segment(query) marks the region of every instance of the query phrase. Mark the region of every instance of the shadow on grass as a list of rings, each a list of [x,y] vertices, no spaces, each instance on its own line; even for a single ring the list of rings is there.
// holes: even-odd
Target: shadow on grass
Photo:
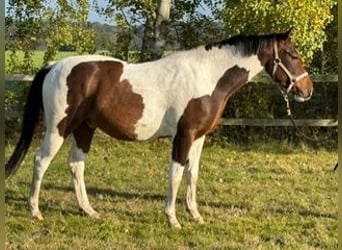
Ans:
[[[114,199],[114,198],[118,198],[123,199],[128,201],[133,200],[139,200],[163,202],[166,200],[166,193],[165,195],[149,193],[119,192],[109,188],[87,187],[87,192],[89,196],[96,196],[100,194],[104,194],[109,196]],[[198,206],[204,206],[219,209],[237,209],[245,211],[251,211],[253,208],[253,204],[246,202],[241,202],[235,203],[222,201],[216,202],[200,200],[198,202]],[[292,211],[289,213],[298,213],[298,215],[305,217],[325,218],[336,219],[337,221],[337,213],[325,213],[314,211],[309,210],[304,208],[300,208],[296,211]],[[20,210],[24,204],[28,209],[27,201],[27,197],[21,197],[9,190],[5,192],[5,203],[10,203],[15,206]],[[64,215],[76,215],[84,214],[81,209],[74,209],[74,210],[56,207],[54,207],[50,204],[41,203],[40,206],[42,210],[53,210],[58,212]],[[52,183],[46,183],[42,188],[42,190],[54,190],[64,192],[70,192],[74,193],[73,187],[67,186],[58,186]],[[265,213],[274,213],[283,215],[288,212],[286,212],[282,209],[278,209],[270,211],[265,211]],[[185,200],[181,199],[177,199],[177,204],[183,204]],[[29,185],[29,183],[21,182],[20,185]]]
[[[18,217],[23,215],[23,211],[29,216],[30,211],[29,208],[27,197],[19,197],[15,198],[10,196],[6,194],[5,197],[5,202],[6,204],[10,204],[12,207],[11,212],[11,216],[14,217]],[[54,206],[50,203],[40,203],[39,207],[43,214],[44,216],[44,211],[55,211],[63,215],[66,215],[79,216],[83,214],[85,215],[85,213],[80,209],[71,209],[74,207],[70,207],[70,209],[66,209],[64,208],[62,209],[58,206]]]
[[[87,194],[90,196],[96,197],[101,194],[111,197],[113,199],[118,198],[129,201],[134,200],[140,200],[162,202],[166,202],[166,189],[165,191],[165,195],[149,193],[147,192],[142,193],[126,192],[121,192],[114,190],[110,188],[101,188],[90,186],[87,189]],[[221,201],[217,202],[198,200],[198,205],[210,207],[220,209],[230,209],[234,208],[235,209],[246,210],[248,211],[252,209],[252,205],[248,202],[240,202],[236,203],[226,202]],[[74,193],[73,187],[67,186],[57,186],[52,183],[47,183],[41,188],[43,189],[50,190],[48,189],[55,190],[65,192],[70,192]],[[185,202],[185,200],[181,198],[177,198],[177,204],[181,204]]]
[[[303,216],[304,217],[309,217],[324,218],[328,218],[337,220],[337,213],[323,213],[315,211],[312,211],[304,209],[300,211],[299,210],[299,215]]]

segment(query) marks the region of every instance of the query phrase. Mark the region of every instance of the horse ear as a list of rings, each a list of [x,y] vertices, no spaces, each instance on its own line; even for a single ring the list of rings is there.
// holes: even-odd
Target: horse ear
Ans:
[[[291,28],[286,32],[285,33],[286,38],[289,38],[291,33],[293,29],[293,27],[289,27]]]
[[[289,30],[284,33],[280,33],[278,37],[279,39],[285,41],[290,39],[290,35],[293,28],[292,26]]]

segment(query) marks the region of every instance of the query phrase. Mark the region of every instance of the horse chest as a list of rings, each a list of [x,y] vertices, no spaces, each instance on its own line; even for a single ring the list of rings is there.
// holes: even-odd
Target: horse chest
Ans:
[[[178,131],[185,130],[192,131],[193,135],[195,139],[200,137],[206,134],[214,129],[217,125],[219,121],[225,106],[226,102],[224,99],[216,99],[212,96],[207,95],[199,98],[195,98],[190,101],[185,109],[183,114],[180,118],[178,124]]]

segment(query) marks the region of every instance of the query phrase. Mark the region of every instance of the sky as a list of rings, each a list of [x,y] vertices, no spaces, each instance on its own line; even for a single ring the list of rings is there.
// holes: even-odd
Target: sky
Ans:
[[[101,16],[94,11],[95,10],[90,10],[89,16],[88,20],[92,22],[98,22],[102,23],[113,24],[113,21],[106,20],[105,17]],[[107,1],[100,0],[96,2],[98,2],[99,6],[105,6],[105,2]],[[7,9],[9,0],[5,0],[5,9]],[[50,1],[51,3],[56,2],[54,1]],[[89,1],[92,2],[91,0]]]

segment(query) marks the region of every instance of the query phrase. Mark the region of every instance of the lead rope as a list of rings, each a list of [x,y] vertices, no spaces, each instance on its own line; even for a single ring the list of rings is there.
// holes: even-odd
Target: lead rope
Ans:
[[[325,142],[333,139],[330,138],[323,138],[319,139],[310,137],[305,134],[299,129],[294,120],[292,114],[290,107],[290,105],[289,101],[288,96],[285,92],[281,90],[284,99],[286,103],[287,113],[287,115],[291,121],[291,122],[295,128],[298,134],[307,140],[314,142]],[[338,167],[338,162],[337,162],[333,170],[334,171],[336,171]]]
[[[308,140],[314,142],[318,143],[325,142],[333,139],[329,138],[314,138],[307,135],[299,129],[294,120],[293,117],[290,107],[290,103],[288,97],[289,96],[285,93],[283,93],[283,97],[286,103],[287,113],[287,115],[291,121],[291,122],[296,129],[299,135]]]
[[[338,166],[338,162],[337,162],[334,168],[334,170],[335,172]]]

